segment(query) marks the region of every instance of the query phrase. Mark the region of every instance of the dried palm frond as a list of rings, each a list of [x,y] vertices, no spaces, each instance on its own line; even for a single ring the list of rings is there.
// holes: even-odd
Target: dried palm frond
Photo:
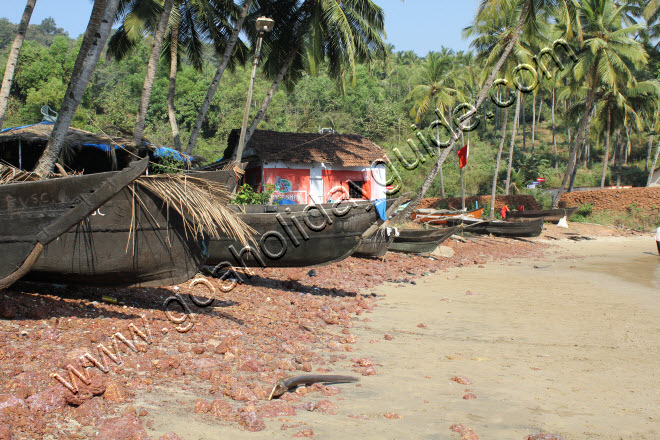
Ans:
[[[18,182],[39,180],[39,176],[33,173],[21,170],[10,165],[4,164],[0,164],[0,184],[5,184]]]
[[[222,184],[204,179],[188,176],[184,174],[159,174],[148,176],[141,176],[135,182],[162,200],[168,209],[173,208],[183,219],[187,231],[202,236],[206,233],[212,238],[218,238],[223,235],[230,236],[244,245],[248,245],[255,231],[241,220],[233,211],[226,206],[229,200],[230,196]]]

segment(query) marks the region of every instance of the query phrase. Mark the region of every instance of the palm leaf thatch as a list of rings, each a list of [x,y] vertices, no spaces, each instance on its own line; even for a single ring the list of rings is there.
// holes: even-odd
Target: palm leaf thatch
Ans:
[[[225,235],[233,238],[244,245],[248,245],[255,231],[241,220],[233,211],[226,206],[230,199],[230,195],[223,185],[204,179],[188,176],[184,174],[159,174],[148,176],[142,176],[135,181],[136,185],[145,189],[161,199],[168,209],[172,208],[182,217],[187,231],[193,234],[203,236],[207,234],[212,238],[218,238]]]

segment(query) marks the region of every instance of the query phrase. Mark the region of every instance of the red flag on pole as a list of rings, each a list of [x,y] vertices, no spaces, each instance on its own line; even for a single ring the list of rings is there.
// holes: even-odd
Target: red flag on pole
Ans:
[[[459,168],[462,168],[466,166],[468,162],[469,150],[469,144],[467,144],[457,152],[457,155],[459,159]]]

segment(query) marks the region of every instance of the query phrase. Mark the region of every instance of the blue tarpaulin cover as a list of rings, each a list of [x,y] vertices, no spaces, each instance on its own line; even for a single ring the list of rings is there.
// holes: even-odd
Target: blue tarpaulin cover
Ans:
[[[296,202],[289,199],[283,198],[279,200],[278,199],[278,204],[283,205],[296,204]]]
[[[191,157],[185,154],[183,154],[173,149],[166,147],[160,146],[155,149],[153,156],[162,158],[169,157],[182,162],[191,162]]]
[[[377,199],[374,203],[375,206],[380,218],[384,221],[387,220],[386,213],[386,207],[387,209],[386,203],[386,199],[382,198],[384,199]]]

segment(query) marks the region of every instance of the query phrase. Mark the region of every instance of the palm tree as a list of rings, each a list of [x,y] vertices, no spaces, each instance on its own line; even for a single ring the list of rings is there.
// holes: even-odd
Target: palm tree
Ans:
[[[45,176],[51,171],[61,151],[66,134],[87,86],[89,80],[97,64],[110,32],[120,0],[95,0],[88,25],[79,51],[58,117],[55,123],[46,147],[34,171],[38,176]]]
[[[167,104],[169,118],[173,136],[174,147],[181,152],[181,144],[174,103],[176,84],[180,52],[184,52],[194,68],[198,71],[202,70],[204,61],[203,52],[203,43],[209,40],[222,39],[222,27],[216,23],[221,22],[226,12],[217,8],[213,2],[207,2],[195,0],[176,0],[169,19],[169,30],[163,41],[161,56],[169,62],[170,68],[170,73]],[[107,52],[119,62],[148,35],[154,32],[162,11],[158,4],[151,0],[138,0],[133,2],[125,8],[122,24],[109,40]],[[216,48],[223,44],[217,40]]]
[[[494,219],[495,213],[496,190],[497,186],[497,182],[501,158],[502,152],[506,137],[506,128],[508,116],[509,106],[506,106],[504,112],[503,120],[502,125],[502,137],[500,142],[496,159],[495,167],[492,186],[491,199],[489,219]],[[508,98],[508,92],[507,95]]]
[[[232,56],[239,40],[238,39],[239,34],[243,28],[244,23],[253,0],[245,0],[235,21],[224,49],[220,63],[217,68],[214,77],[209,86],[206,97],[203,101],[192,129],[191,134],[186,149],[186,154],[192,154],[197,138],[200,132],[205,118],[220,81],[226,69],[230,64],[232,60]]]
[[[275,5],[272,12],[276,23],[276,27],[264,43],[266,56],[263,68],[266,76],[274,80],[264,99],[261,106],[246,133],[246,143],[265,116],[268,107],[281,82],[285,79],[290,90],[300,78],[306,67],[314,74],[323,61],[327,61],[329,77],[335,79],[344,89],[347,83],[356,84],[357,78],[355,71],[357,63],[373,60],[377,55],[383,56],[385,52],[384,36],[384,17],[382,9],[370,0],[351,0],[347,1],[333,0],[306,0],[297,8],[286,8],[279,4]],[[254,30],[248,29],[252,39],[256,38]]]
[[[154,40],[149,59],[143,88],[135,124],[133,136],[133,143],[136,145],[141,145],[146,121],[146,115],[155,78],[158,62],[170,15],[174,4],[174,0],[164,0],[162,11],[159,18],[154,35]]]
[[[438,109],[444,114],[446,109],[451,109],[457,101],[465,99],[463,94],[459,91],[463,81],[458,81],[457,69],[452,68],[454,60],[453,53],[446,51],[439,53],[430,52],[423,63],[422,74],[407,99],[414,103],[410,113],[418,124],[422,119],[430,110]],[[439,171],[440,176],[441,196],[445,198],[444,180],[442,166]],[[436,140],[439,144],[439,126],[436,126]]]
[[[538,27],[537,18],[543,10],[561,9],[560,14],[564,21],[568,24],[567,29],[573,30],[573,21],[577,18],[575,14],[575,5],[572,1],[564,0],[523,0],[519,2],[514,2],[514,8],[519,11],[518,20],[514,28],[510,33],[508,40],[502,40],[500,44],[503,49],[498,61],[494,64],[491,73],[483,84],[473,107],[474,112],[478,111],[486,97],[499,71],[516,44],[524,26],[531,32]],[[403,218],[407,218],[423,197],[426,192],[430,187],[440,167],[452,150],[462,130],[460,126],[452,135],[447,146],[429,172],[420,189],[410,202],[406,208],[399,213]],[[476,21],[483,20],[489,17],[495,17],[504,13],[510,13],[512,2],[508,0],[482,0],[477,15]]]
[[[565,188],[576,164],[577,151],[583,143],[589,114],[592,110],[597,89],[602,83],[615,90],[621,87],[634,87],[636,81],[630,66],[640,68],[647,60],[647,55],[641,43],[629,37],[644,27],[640,25],[623,26],[622,6],[618,6],[611,0],[583,0],[580,5],[580,14],[583,25],[583,34],[584,42],[578,55],[579,59],[573,70],[576,80],[586,81],[588,92],[584,110],[575,139],[575,143],[570,150],[567,168],[561,185],[553,203],[554,208],[558,206],[559,199]]]
[[[36,0],[28,0],[18,27],[16,36],[10,50],[0,92],[0,131],[2,129],[8,104],[9,95],[13,80],[15,68],[17,64],[19,55],[25,36],[26,31],[36,2]]]

